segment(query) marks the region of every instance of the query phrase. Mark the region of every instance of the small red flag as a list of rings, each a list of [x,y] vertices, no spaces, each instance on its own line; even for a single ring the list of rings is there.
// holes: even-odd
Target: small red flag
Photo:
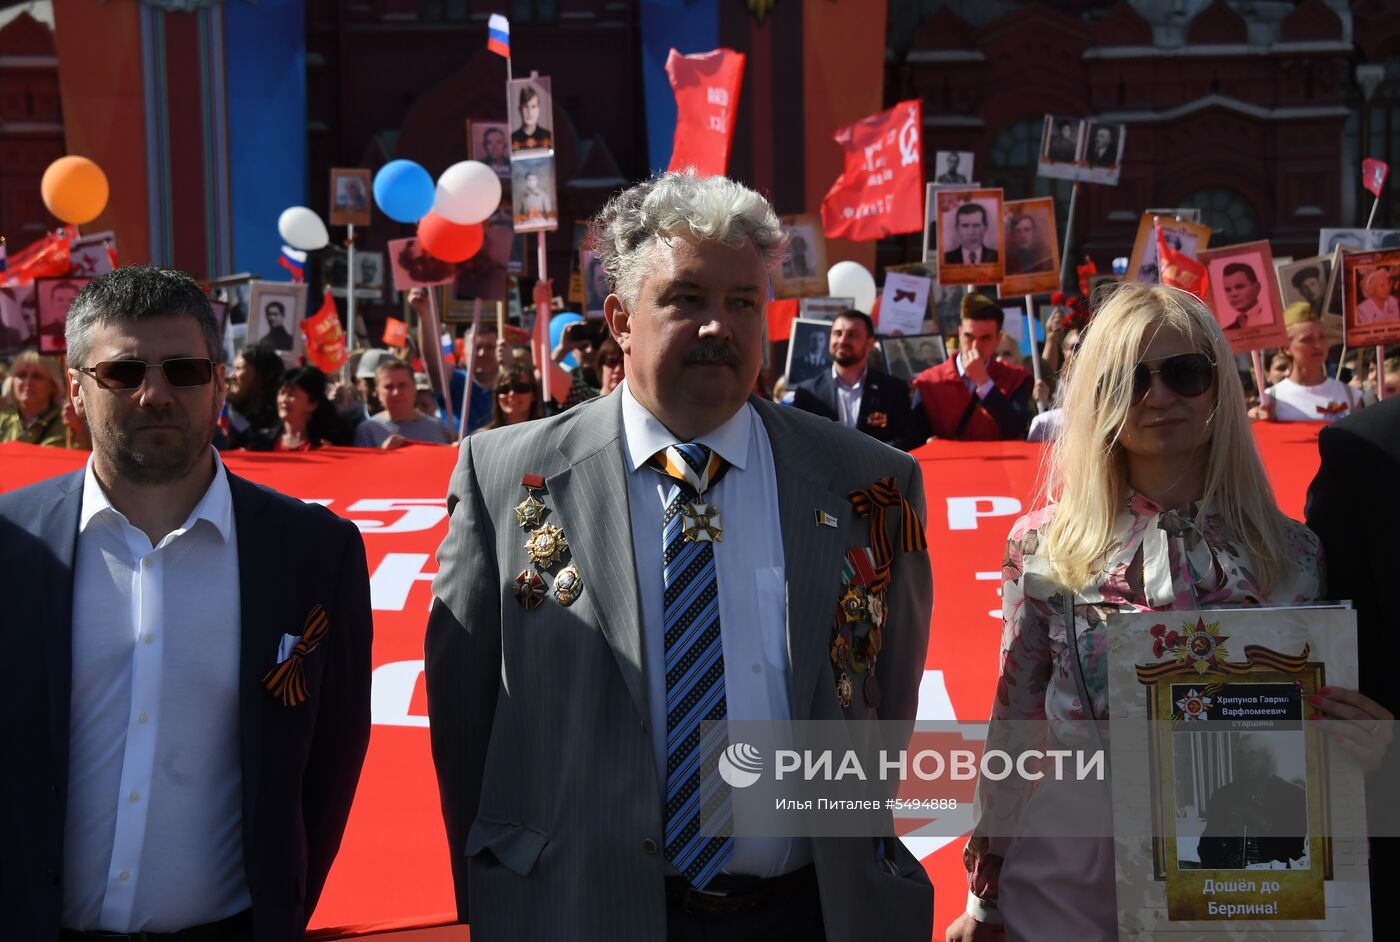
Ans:
[[[1208,272],[1204,265],[1183,253],[1171,247],[1166,241],[1162,231],[1160,221],[1154,217],[1154,223],[1159,259],[1159,280],[1161,284],[1185,290],[1208,304]]]
[[[924,203],[921,134],[921,100],[907,100],[888,110],[839,129],[834,138],[846,150],[845,167],[822,201],[821,214],[826,237],[866,241],[889,235],[923,230]]]
[[[107,256],[112,269],[114,270],[119,267],[118,256],[115,244],[110,240],[106,240],[105,247]]]
[[[408,338],[408,326],[404,321],[391,317],[387,317],[385,324],[382,341],[387,347],[400,348],[407,346]]]
[[[337,308],[329,289],[325,291],[322,308],[314,315],[302,321],[300,327],[307,340],[307,356],[311,363],[326,373],[339,369],[348,361],[345,338]]]
[[[682,171],[692,166],[700,176],[724,175],[727,171],[746,55],[726,48],[695,55],[681,55],[673,47],[666,63],[666,70],[676,98],[677,117],[672,154],[668,171]]]
[[[1365,188],[1378,198],[1381,194],[1384,184],[1388,176],[1388,164],[1383,161],[1371,158],[1365,158],[1362,162],[1362,181]]]

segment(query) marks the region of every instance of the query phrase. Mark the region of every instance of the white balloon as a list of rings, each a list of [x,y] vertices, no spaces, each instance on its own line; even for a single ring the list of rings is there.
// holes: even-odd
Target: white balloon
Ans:
[[[450,166],[439,178],[436,189],[433,211],[450,222],[461,225],[477,224],[486,220],[500,205],[502,193],[501,180],[494,170],[480,161],[463,161]]]
[[[852,261],[841,261],[830,267],[828,274],[828,292],[831,297],[848,297],[853,299],[853,307],[867,314],[871,312],[876,296],[876,283],[871,273],[860,263]]]
[[[314,251],[325,247],[329,242],[328,231],[322,219],[311,209],[301,206],[294,206],[282,211],[278,221],[278,231],[283,241],[292,248],[304,251]]]

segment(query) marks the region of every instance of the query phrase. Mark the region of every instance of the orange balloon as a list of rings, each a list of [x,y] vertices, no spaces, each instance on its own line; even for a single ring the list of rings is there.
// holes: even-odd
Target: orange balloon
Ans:
[[[109,196],[109,184],[104,172],[96,163],[86,157],[70,155],[57,159],[45,171],[41,181],[41,194],[46,207],[57,218],[65,223],[80,225],[90,222],[105,210]]]
[[[484,230],[481,224],[454,224],[434,212],[430,212],[418,222],[417,233],[420,245],[431,256],[447,263],[461,263],[472,257],[481,249],[484,239]]]

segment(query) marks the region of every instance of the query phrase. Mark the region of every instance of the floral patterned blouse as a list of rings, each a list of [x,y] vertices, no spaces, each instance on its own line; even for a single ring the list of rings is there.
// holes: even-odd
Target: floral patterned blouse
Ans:
[[[1319,539],[1299,522],[1286,520],[1287,558],[1294,566],[1266,597],[1257,582],[1248,546],[1233,540],[1220,516],[1211,513],[1198,520],[1196,510],[1165,510],[1147,498],[1131,491],[1116,521],[1117,545],[1092,583],[1073,595],[1078,652],[1092,712],[1086,710],[1079,693],[1079,672],[1072,661],[1074,648],[1066,630],[1064,588],[1053,579],[1048,560],[1037,552],[1042,533],[1055,509],[1046,507],[1017,519],[1009,535],[1003,569],[1003,630],[1001,666],[987,739],[992,742],[999,722],[1045,720],[1063,744],[1082,744],[1092,727],[1079,725],[1084,719],[1108,719],[1107,618],[1115,612],[1182,610],[1249,604],[1294,605],[1312,603],[1322,597],[1322,565]],[[1011,838],[983,835],[978,827],[963,852],[971,890],[970,909],[979,919],[996,908],[999,873]],[[1026,796],[1002,782],[995,788],[979,788],[980,821],[1013,817]]]

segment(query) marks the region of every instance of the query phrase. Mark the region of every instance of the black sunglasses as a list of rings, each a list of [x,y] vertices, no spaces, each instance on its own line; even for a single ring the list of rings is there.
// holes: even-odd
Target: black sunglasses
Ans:
[[[503,395],[509,392],[513,392],[521,394],[533,392],[534,387],[530,384],[521,382],[520,382],[499,385],[496,391],[498,395]]]
[[[1192,398],[1202,395],[1214,385],[1215,363],[1206,354],[1191,353],[1171,356],[1160,361],[1156,369],[1151,369],[1144,363],[1137,363],[1133,374],[1132,403],[1137,404],[1146,396],[1150,388],[1152,375],[1160,374],[1166,386],[1173,392],[1179,395]]]
[[[150,363],[140,360],[114,360],[100,362],[91,367],[75,368],[79,372],[89,374],[103,387],[110,390],[135,390],[143,384]],[[158,364],[169,386],[185,388],[202,386],[210,383],[213,376],[213,363],[209,358],[187,357],[165,359]]]

